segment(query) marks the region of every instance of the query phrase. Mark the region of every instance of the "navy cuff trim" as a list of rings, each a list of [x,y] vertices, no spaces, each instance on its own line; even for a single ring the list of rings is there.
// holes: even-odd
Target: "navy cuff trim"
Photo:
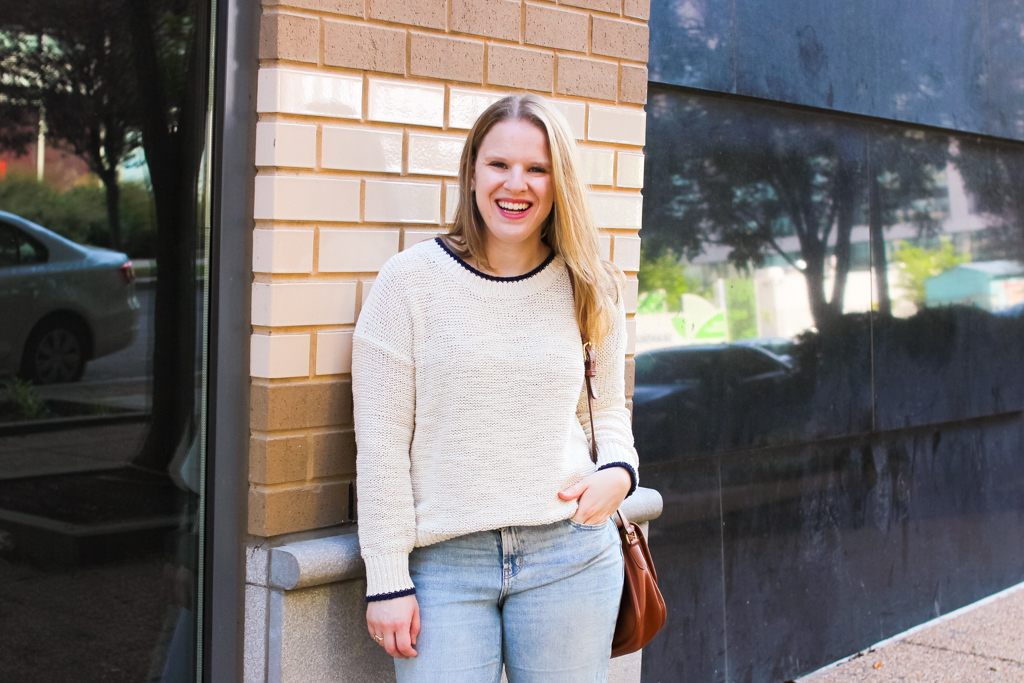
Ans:
[[[439,236],[433,239],[448,255],[464,268],[470,272],[478,276],[487,280],[499,282],[515,282],[528,279],[539,273],[553,261],[555,254],[553,249],[544,261],[534,269],[527,273],[518,276],[506,277],[495,276],[480,271],[472,266],[452,251]]]
[[[601,466],[596,470],[598,471],[614,467],[621,467],[627,470],[631,479],[631,488],[627,494],[627,498],[634,493],[637,487],[637,474],[634,468],[630,464],[623,462],[612,462]]]
[[[369,602],[382,601],[414,594],[417,592],[414,588],[402,590],[388,593],[384,593],[366,597],[366,601]]]

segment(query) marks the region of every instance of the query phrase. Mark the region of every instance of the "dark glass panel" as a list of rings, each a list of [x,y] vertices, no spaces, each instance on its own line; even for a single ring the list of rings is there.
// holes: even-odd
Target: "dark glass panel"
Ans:
[[[1024,10],[1016,0],[942,0],[925,4],[869,0],[865,2],[790,0],[769,3],[746,0],[728,3],[694,0],[656,0],[652,3],[650,75],[652,81],[731,93],[972,132],[1024,139],[1024,40],[1019,29]]]
[[[643,462],[677,459],[706,453],[853,434],[871,430],[870,249],[864,224],[867,197],[865,139],[862,130],[848,123],[747,102],[741,103],[653,87],[648,119],[648,144],[636,348],[637,375],[634,399],[634,432]]]
[[[722,460],[722,495],[729,680],[768,683],[796,678],[917,625],[1024,580],[1020,544],[1007,544],[1006,538],[1019,538],[1024,531],[1024,465],[1020,457],[1024,422],[1016,417],[890,435],[838,445],[815,445],[756,453]]]
[[[46,1],[6,4],[0,15],[0,357],[0,633],[0,657],[8,679],[22,681],[191,681],[196,677],[204,467],[205,287],[209,220],[204,206],[209,84],[210,4],[204,0]]]

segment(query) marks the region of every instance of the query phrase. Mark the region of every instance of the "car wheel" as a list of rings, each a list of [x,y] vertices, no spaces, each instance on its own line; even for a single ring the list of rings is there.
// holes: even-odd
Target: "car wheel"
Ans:
[[[25,349],[23,373],[27,378],[38,384],[47,384],[79,381],[84,372],[86,361],[85,333],[80,326],[71,321],[57,320],[46,324],[34,332]]]

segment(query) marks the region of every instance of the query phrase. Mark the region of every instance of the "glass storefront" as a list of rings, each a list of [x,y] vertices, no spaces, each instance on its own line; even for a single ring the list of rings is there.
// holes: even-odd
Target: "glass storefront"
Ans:
[[[0,628],[0,655],[5,679],[28,682],[61,680],[182,682],[196,680],[202,591],[209,246],[210,242],[209,174],[212,7],[206,0],[151,0],[127,3],[53,1],[9,4],[0,15]]]
[[[1019,188],[1024,177],[1024,144],[651,84],[648,117],[633,424],[643,484],[662,493],[666,511],[651,524],[650,541],[670,612],[664,632],[644,651],[644,680],[776,681],[794,678],[927,620],[1022,581],[1018,551],[1003,542],[1024,532],[1024,420],[1024,365],[1024,215]]]

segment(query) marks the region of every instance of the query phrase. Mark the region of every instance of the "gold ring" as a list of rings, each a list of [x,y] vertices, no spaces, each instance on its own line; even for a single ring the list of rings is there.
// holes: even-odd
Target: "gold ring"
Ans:
[[[382,642],[383,641],[383,637],[377,634],[376,633],[373,637],[373,638],[378,644]]]

